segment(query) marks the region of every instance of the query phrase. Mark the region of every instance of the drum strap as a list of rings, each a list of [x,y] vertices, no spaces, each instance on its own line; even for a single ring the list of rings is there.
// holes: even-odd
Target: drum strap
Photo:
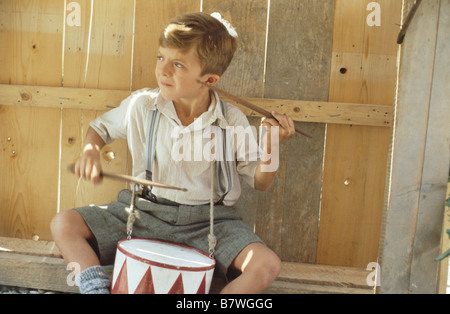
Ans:
[[[216,244],[216,238],[214,234],[214,174],[215,172],[214,161],[211,162],[210,173],[210,225],[210,233],[208,236],[208,241],[210,257],[212,257],[214,253]]]
[[[221,197],[218,202],[214,202],[214,177],[215,173],[214,160],[211,162],[210,173],[210,223],[210,233],[208,236],[208,240],[210,257],[212,257],[214,253],[217,241],[214,232],[214,204],[223,204],[223,201],[226,196],[231,190],[233,185],[232,174],[230,164],[235,161],[227,161],[227,144],[226,129],[222,129],[223,149],[223,157],[222,161],[225,169],[225,176],[227,181],[227,185],[225,193]],[[225,118],[225,106],[222,100],[220,100],[220,104],[222,113]],[[220,168],[220,162],[217,163],[218,168]],[[221,172],[217,171],[218,175]]]
[[[155,155],[156,133],[159,123],[161,113],[157,109],[150,112],[151,116],[149,122],[148,136],[149,140],[148,147],[147,167],[146,174],[146,180],[152,180],[152,164],[154,160]],[[127,238],[131,240],[131,235],[133,230],[133,226],[137,216],[135,209],[134,211],[135,195],[136,188],[133,183],[131,186],[132,194],[131,198],[130,211],[127,222]],[[157,197],[151,192],[151,186],[143,186],[142,196],[145,198],[155,202]]]
[[[231,191],[233,184],[232,172],[231,171],[230,163],[235,162],[233,161],[228,161],[227,158],[228,154],[227,149],[227,144],[226,129],[222,129],[222,131],[223,137],[222,135],[223,143],[223,157],[222,161],[225,169],[225,175],[227,182],[227,187],[225,192],[221,197],[217,204],[222,204],[224,199],[229,192]],[[225,108],[224,104],[221,99],[220,102],[222,114],[225,116]]]
[[[155,156],[156,139],[156,135],[159,123],[161,113],[157,109],[151,112],[149,121],[148,140],[149,138],[148,147],[147,162],[146,179],[152,181],[152,166]],[[143,191],[143,196],[151,201],[156,202],[156,197],[151,191],[151,187],[147,186],[144,186]]]

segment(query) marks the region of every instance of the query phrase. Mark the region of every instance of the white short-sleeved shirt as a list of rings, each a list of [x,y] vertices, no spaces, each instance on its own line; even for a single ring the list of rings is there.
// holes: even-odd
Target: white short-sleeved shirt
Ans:
[[[224,103],[224,115],[217,93],[212,94],[212,100],[208,110],[195,120],[191,125],[184,127],[177,116],[173,103],[164,99],[158,90],[144,89],[134,92],[122,102],[120,106],[109,111],[100,117],[91,122],[90,126],[96,131],[107,145],[116,139],[127,139],[128,145],[133,161],[133,176],[145,178],[148,163],[149,123],[152,112],[156,109],[161,113],[156,135],[155,154],[152,167],[152,180],[156,182],[186,188],[189,192],[152,187],[152,194],[179,203],[189,205],[199,205],[208,203],[210,199],[210,185],[211,181],[210,170],[212,158],[231,160],[231,174],[233,185],[223,201],[225,205],[230,206],[234,204],[240,196],[241,188],[238,176],[242,177],[250,186],[254,188],[254,175],[260,159],[260,152],[256,137],[256,130],[250,126],[246,116],[236,107],[228,103]],[[220,175],[214,189],[215,200],[219,200],[225,192],[219,187],[227,185],[226,177]],[[228,156],[221,156],[222,134],[221,130],[226,130]],[[217,152],[217,156],[211,155],[211,146]],[[216,135],[211,138],[211,132]]]

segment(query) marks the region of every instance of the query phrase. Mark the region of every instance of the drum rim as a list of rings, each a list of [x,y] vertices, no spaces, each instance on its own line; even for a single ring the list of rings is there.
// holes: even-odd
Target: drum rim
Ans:
[[[202,272],[211,270],[215,268],[216,262],[214,258],[203,252],[195,248],[190,247],[185,245],[167,241],[157,239],[143,238],[134,238],[130,239],[124,239],[119,241],[117,245],[117,249],[123,254],[134,259],[149,265],[181,271],[195,271]],[[129,252],[120,247],[120,244],[124,242],[131,241],[134,240],[146,240],[168,244],[183,247],[197,252],[205,256],[210,259],[214,263],[210,266],[197,267],[185,266],[178,266],[149,260],[136,255]]]

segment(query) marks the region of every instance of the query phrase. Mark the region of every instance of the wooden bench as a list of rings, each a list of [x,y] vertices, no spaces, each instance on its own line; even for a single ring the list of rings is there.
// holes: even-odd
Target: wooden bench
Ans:
[[[67,279],[71,273],[67,266],[54,242],[48,241],[37,241],[12,238],[0,238],[0,285],[14,286],[63,292],[78,293],[78,287],[67,285]],[[284,262],[280,277],[264,292],[278,294],[318,293],[327,294],[331,293],[348,294],[374,294],[373,288],[367,285],[366,279],[369,274],[365,269],[346,267]],[[213,283],[212,292],[219,291],[220,283]]]

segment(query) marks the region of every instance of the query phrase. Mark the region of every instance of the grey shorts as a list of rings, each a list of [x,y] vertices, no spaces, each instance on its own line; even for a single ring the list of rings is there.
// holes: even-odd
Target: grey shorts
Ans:
[[[134,223],[132,237],[139,238],[157,239],[181,244],[198,249],[206,253],[209,251],[208,236],[210,229],[210,205],[197,206],[177,205],[168,205],[151,202],[136,195],[135,200],[135,207],[138,217]],[[92,246],[97,253],[102,265],[113,265],[117,246],[117,241],[127,238],[126,227],[132,194],[130,190],[122,190],[118,196],[118,201],[102,206],[87,206],[76,209],[82,216],[96,238]],[[237,255],[249,244],[262,241],[241,219],[234,207],[217,205],[214,208],[214,233],[217,239],[214,256],[217,265],[221,271],[226,271]]]

